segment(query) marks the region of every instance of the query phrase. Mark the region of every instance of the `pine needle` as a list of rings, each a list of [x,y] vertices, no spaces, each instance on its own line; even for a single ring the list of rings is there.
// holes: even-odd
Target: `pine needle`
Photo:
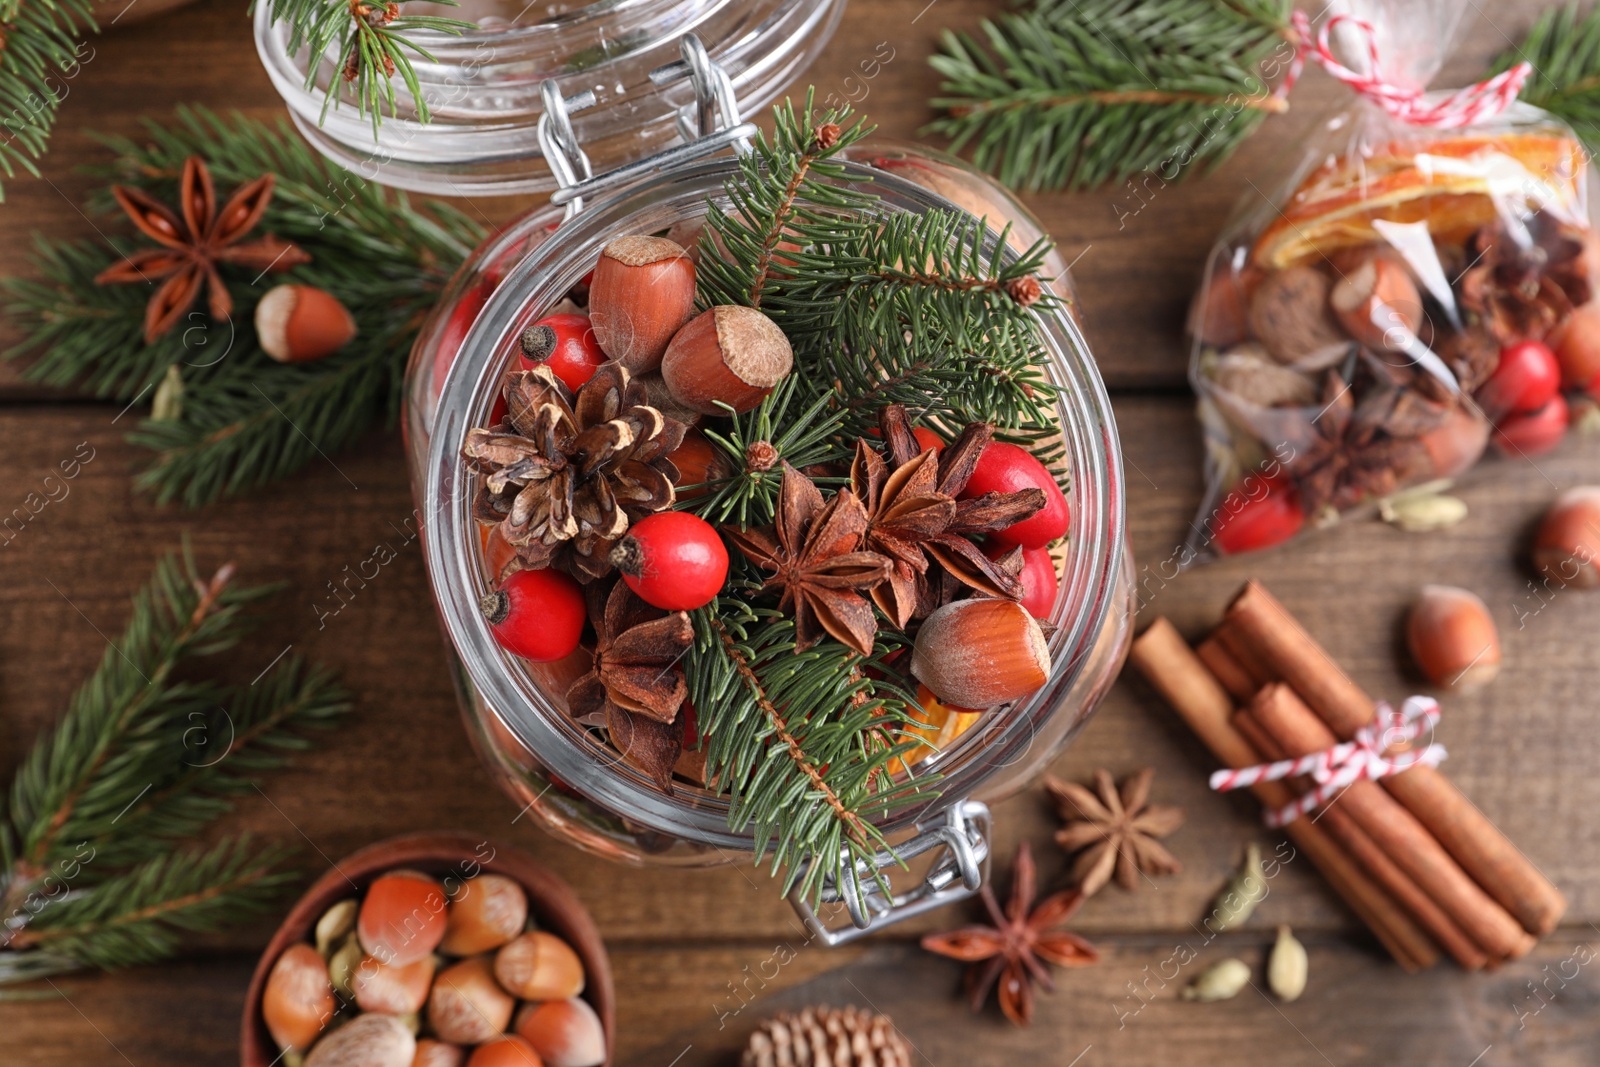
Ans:
[[[1522,101],[1541,108],[1571,125],[1591,154],[1600,151],[1600,7],[1590,6],[1586,13],[1579,3],[1572,3],[1543,13],[1534,23],[1520,47],[1508,50],[1496,59],[1491,73],[1499,73],[1524,60],[1533,65],[1533,72],[1519,96]]]
[[[36,161],[44,155],[61,101],[67,96],[70,81],[81,72],[81,61],[88,49],[78,40],[84,31],[97,32],[92,0],[5,0],[0,3],[0,109],[6,116],[0,125],[0,168],[8,179],[21,172],[38,176]],[[0,202],[4,201],[4,186],[0,182]]]

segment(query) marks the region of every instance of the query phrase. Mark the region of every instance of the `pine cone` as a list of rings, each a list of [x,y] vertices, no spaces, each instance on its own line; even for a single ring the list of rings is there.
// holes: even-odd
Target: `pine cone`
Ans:
[[[509,408],[504,424],[470,430],[463,452],[468,463],[483,476],[473,514],[481,522],[497,525],[528,568],[556,567],[587,583],[610,572],[609,552],[634,521],[673,505],[678,472],[668,457],[681,444],[687,427],[648,404],[645,389],[619,362],[606,363],[574,395],[546,366],[508,373],[503,389]]]
[[[752,1035],[741,1059],[741,1067],[911,1067],[911,1048],[887,1016],[871,1014],[853,1006],[840,1009],[825,1007],[806,1007],[797,1016],[785,1013],[762,1023]]]

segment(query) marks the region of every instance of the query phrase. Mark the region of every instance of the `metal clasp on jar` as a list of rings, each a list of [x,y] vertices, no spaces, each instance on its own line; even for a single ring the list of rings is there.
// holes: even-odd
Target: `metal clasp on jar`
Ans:
[[[626,186],[674,167],[709,156],[730,147],[742,155],[750,150],[749,138],[756,133],[755,125],[742,120],[731,80],[722,67],[712,60],[699,37],[691,33],[680,39],[681,60],[650,71],[651,82],[662,88],[687,77],[694,88],[695,103],[679,111],[676,124],[684,143],[596,176],[571,124],[571,115],[597,105],[595,94],[587,90],[565,98],[555,78],[541,84],[543,111],[538,126],[540,149],[559,185],[550,202],[566,205],[566,218],[581,212],[585,198]]]

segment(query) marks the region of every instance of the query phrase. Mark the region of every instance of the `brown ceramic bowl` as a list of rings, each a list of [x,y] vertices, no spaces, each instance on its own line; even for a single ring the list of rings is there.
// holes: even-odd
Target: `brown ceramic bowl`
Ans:
[[[316,921],[333,904],[356,895],[380,874],[400,867],[418,870],[440,877],[464,878],[480,871],[500,874],[519,882],[528,894],[530,914],[542,928],[568,942],[583,962],[588,980],[583,994],[603,1022],[608,1053],[614,1048],[615,1008],[613,981],[607,952],[591,917],[567,885],[524,852],[470,834],[439,832],[400,836],[367,847],[342,860],[320,878],[300,898],[272,938],[257,965],[250,984],[241,1029],[241,1067],[270,1067],[280,1056],[261,1017],[260,1004],[269,970],[286,948],[297,941],[310,942]]]

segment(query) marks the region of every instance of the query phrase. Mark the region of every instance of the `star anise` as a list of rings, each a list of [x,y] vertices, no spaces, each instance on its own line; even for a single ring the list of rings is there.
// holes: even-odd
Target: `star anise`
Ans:
[[[988,424],[972,423],[941,453],[920,449],[902,405],[885,406],[879,418],[887,457],[859,439],[851,471],[852,489],[865,505],[870,519],[864,544],[891,562],[890,578],[871,592],[876,603],[902,629],[915,616],[929,612],[948,598],[930,582],[930,558],[959,584],[989,596],[1016,599],[1023,594],[1016,561],[991,561],[972,541],[971,536],[997,532],[1036,513],[1045,504],[1043,493],[1037,489],[989,494],[974,500],[958,500],[994,430]]]
[[[503,391],[509,408],[504,425],[470,430],[463,452],[468,462],[484,476],[473,510],[480,522],[498,524],[503,536],[529,568],[559,567],[586,583],[611,573],[610,552],[634,520],[673,505],[678,472],[668,457],[682,442],[687,427],[646,403],[645,387],[618,362],[604,363],[574,396],[547,366],[508,373]]]
[[[967,972],[966,982],[973,1011],[981,1010],[990,990],[999,982],[999,1003],[1004,1014],[1017,1026],[1029,1025],[1033,1011],[1033,982],[1050,991],[1054,988],[1046,963],[1076,967],[1098,962],[1098,951],[1084,939],[1058,927],[1073,915],[1086,897],[1077,889],[1051,895],[1035,907],[1036,873],[1029,844],[1022,842],[1014,860],[1011,899],[1003,913],[989,884],[980,891],[992,926],[975,925],[946,933],[926,935],[921,942],[925,949],[950,958],[973,964]]]
[[[863,549],[869,519],[862,501],[850,489],[840,489],[827,503],[813,481],[784,461],[774,527],[753,529],[725,528],[726,535],[747,558],[772,574],[762,589],[781,589],[780,610],[794,610],[797,651],[813,646],[826,633],[863,655],[870,655],[877,629],[872,607],[865,595],[889,576],[890,563],[883,555]]]
[[[596,626],[598,636],[592,672],[576,680],[566,693],[569,713],[587,723],[605,725],[613,745],[627,761],[647,773],[664,791],[671,792],[672,769],[682,749],[683,723],[678,713],[688,694],[681,662],[694,637],[686,612],[667,613],[646,603],[619,580],[610,592]]]
[[[1184,811],[1177,806],[1147,804],[1154,771],[1148,767],[1125,779],[1118,791],[1108,770],[1095,771],[1095,790],[1047,776],[1044,785],[1067,825],[1054,836],[1058,845],[1070,855],[1076,854],[1070,876],[1086,896],[1094,894],[1115,875],[1117,883],[1129,891],[1137,889],[1140,875],[1153,876],[1179,872],[1182,864],[1157,840],[1175,831],[1184,821]]]
[[[143,337],[148,344],[175,325],[206,288],[209,313],[212,319],[224,320],[232,313],[233,301],[217,268],[220,263],[236,264],[257,272],[282,271],[309,262],[311,257],[296,245],[268,234],[246,243],[242,239],[259,223],[272,196],[276,178],[269,172],[236,190],[219,212],[210,172],[201,157],[191,156],[184,162],[179,189],[179,212],[175,212],[136,187],[114,185],[111,193],[139,230],[165,247],[135,252],[101,272],[95,279],[98,284],[148,284],[165,279],[147,304]]]
[[[1476,231],[1467,249],[1474,261],[1461,274],[1458,286],[1461,305],[1502,344],[1523,339],[1543,339],[1577,307],[1587,302],[1592,292],[1582,231],[1549,213],[1539,212],[1524,220],[1508,222],[1502,217]]]

